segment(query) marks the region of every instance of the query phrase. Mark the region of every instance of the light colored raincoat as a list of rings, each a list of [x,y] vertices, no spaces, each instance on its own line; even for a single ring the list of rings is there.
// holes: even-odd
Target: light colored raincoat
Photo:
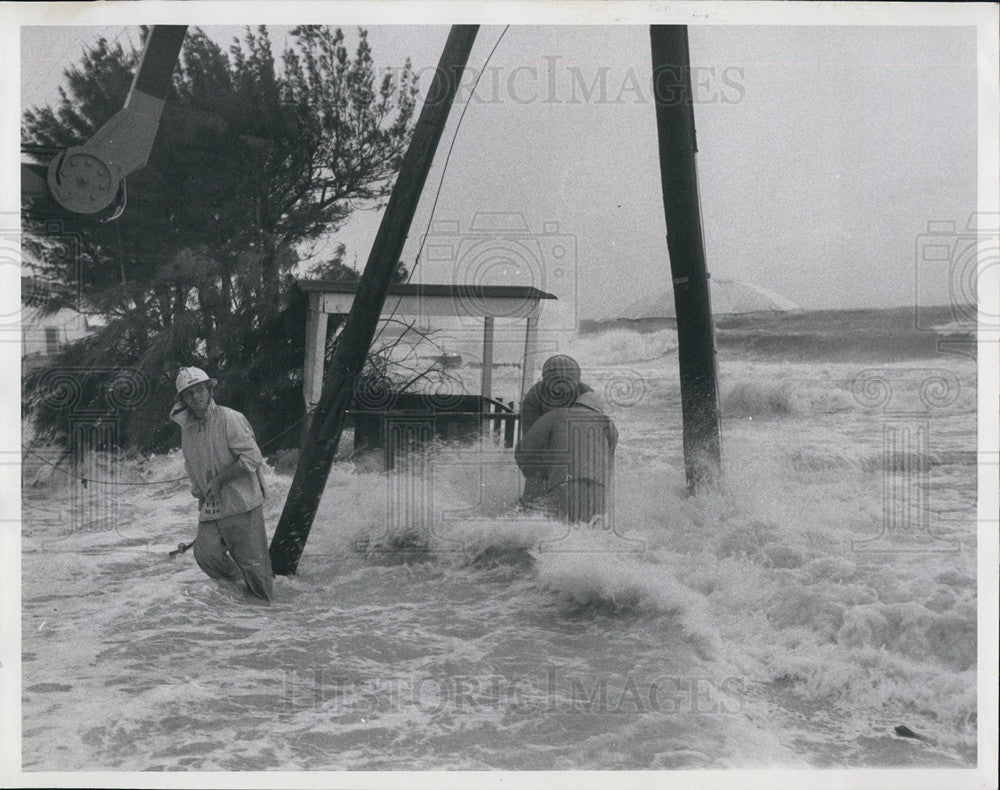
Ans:
[[[263,458],[255,440],[252,428],[244,416],[237,411],[217,404],[211,399],[204,419],[200,420],[181,402],[171,410],[170,419],[181,426],[185,469],[192,484],[192,493],[197,498],[202,499],[210,481],[239,458],[248,473],[235,476],[222,484],[218,500],[204,500],[199,515],[199,521],[216,520],[247,512],[261,505],[266,494],[262,468]]]

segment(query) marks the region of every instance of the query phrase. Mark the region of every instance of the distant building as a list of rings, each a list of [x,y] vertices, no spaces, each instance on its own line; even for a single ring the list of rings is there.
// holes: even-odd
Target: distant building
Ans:
[[[88,316],[68,306],[45,315],[45,306],[54,296],[65,295],[65,287],[31,278],[22,277],[21,299],[22,373],[29,371],[60,351],[64,347],[96,332],[105,323],[100,317]]]

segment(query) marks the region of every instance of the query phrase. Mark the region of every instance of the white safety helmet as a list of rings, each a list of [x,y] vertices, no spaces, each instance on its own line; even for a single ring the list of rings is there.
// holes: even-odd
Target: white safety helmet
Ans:
[[[179,371],[176,382],[177,395],[179,399],[183,391],[197,384],[204,382],[210,382],[213,386],[217,384],[217,380],[208,376],[204,370],[196,367],[182,367]]]

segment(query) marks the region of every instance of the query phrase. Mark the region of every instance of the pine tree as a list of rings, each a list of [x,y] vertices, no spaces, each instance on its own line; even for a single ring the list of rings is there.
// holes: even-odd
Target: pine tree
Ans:
[[[43,202],[24,205],[23,221],[40,278],[69,287],[70,296],[50,302],[53,309],[72,299],[80,309],[109,318],[102,331],[67,349],[24,381],[24,403],[40,432],[63,437],[73,410],[96,411],[113,407],[121,441],[142,450],[163,449],[177,440],[165,418],[175,394],[171,378],[179,365],[198,365],[219,379],[218,400],[246,413],[265,443],[302,417],[301,377],[306,300],[293,281],[299,245],[333,232],[359,207],[373,206],[388,195],[411,133],[417,86],[409,62],[377,79],[365,30],[351,58],[340,30],[305,25],[294,29],[278,70],[267,28],[248,29],[242,40],[234,40],[228,53],[198,28],[188,32],[149,164],[129,178],[127,209],[119,219],[104,224],[91,217],[63,217],[53,226],[50,206]],[[58,104],[24,112],[22,142],[38,146],[64,147],[85,140],[122,106],[140,55],[137,51],[100,39],[66,75]],[[117,397],[125,380],[142,391],[130,400]],[[299,432],[292,430],[267,449],[295,443]],[[52,239],[73,238],[72,255]],[[72,381],[72,399],[53,383]]]

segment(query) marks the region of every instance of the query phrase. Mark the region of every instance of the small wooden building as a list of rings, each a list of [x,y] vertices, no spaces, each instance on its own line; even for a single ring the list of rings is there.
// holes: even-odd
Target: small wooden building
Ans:
[[[395,284],[390,286],[383,310],[383,316],[420,317],[447,316],[482,320],[482,369],[479,394],[475,397],[481,413],[495,415],[486,419],[505,420],[505,440],[511,441],[519,414],[512,410],[502,416],[493,397],[494,319],[523,319],[525,324],[520,393],[521,399],[533,383],[537,361],[537,328],[543,300],[556,299],[554,295],[526,286],[489,286],[434,284]],[[319,401],[324,375],[325,344],[328,315],[346,316],[350,312],[357,290],[357,282],[317,280],[299,280],[299,287],[309,295],[303,391],[307,411],[312,411]],[[443,424],[442,415],[451,411],[456,418],[469,418],[469,399],[455,399],[454,405],[462,410],[456,413],[453,408],[432,405],[422,411],[432,411],[433,426]],[[405,414],[415,416],[412,408],[401,402],[395,410],[391,407],[380,412],[384,421],[390,414],[401,417]],[[374,411],[353,409],[356,417],[362,412],[370,417]],[[441,436],[441,430],[435,427],[431,431]]]

